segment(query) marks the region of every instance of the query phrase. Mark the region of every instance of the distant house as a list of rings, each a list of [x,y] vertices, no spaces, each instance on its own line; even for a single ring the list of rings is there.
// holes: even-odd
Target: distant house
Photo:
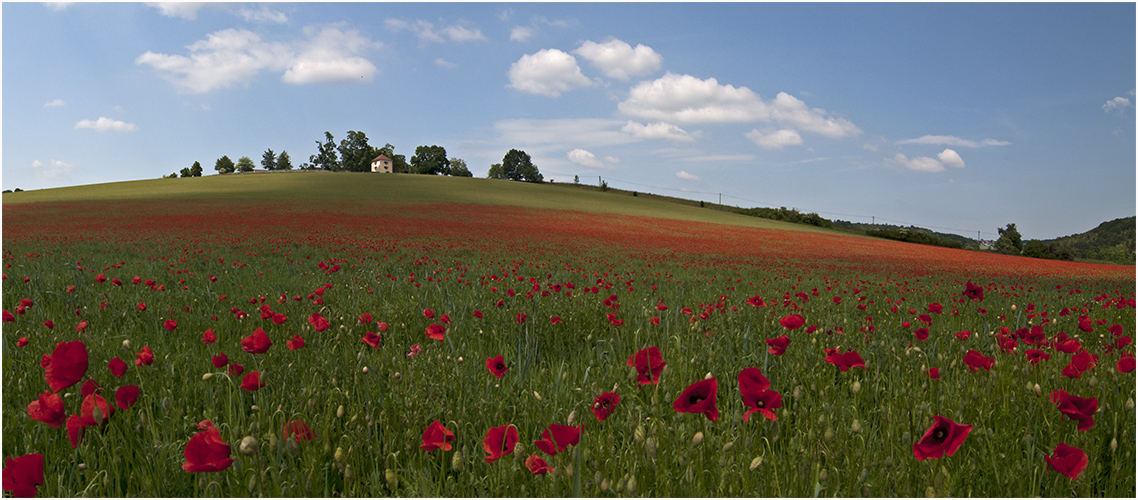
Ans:
[[[383,154],[381,154],[371,161],[371,172],[388,173],[393,173],[393,167],[392,160]]]

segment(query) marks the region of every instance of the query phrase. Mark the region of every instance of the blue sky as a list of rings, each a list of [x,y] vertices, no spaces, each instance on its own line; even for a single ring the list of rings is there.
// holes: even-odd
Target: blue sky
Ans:
[[[342,140],[349,130],[363,131],[375,147],[389,143],[409,158],[420,145],[441,145],[480,177],[512,147],[527,151],[546,178],[595,184],[599,175],[614,187],[707,200],[742,206],[787,206],[837,219],[869,222],[869,217],[995,239],[996,229],[1014,221],[1025,238],[1051,238],[1089,230],[1104,221],[1135,214],[1135,4],[839,4],[283,3],[277,4],[3,3],[3,189],[34,189],[160,177],[199,161],[210,175],[217,158],[248,156],[258,163],[264,150],[288,151],[295,165],[307,161],[326,130]]]

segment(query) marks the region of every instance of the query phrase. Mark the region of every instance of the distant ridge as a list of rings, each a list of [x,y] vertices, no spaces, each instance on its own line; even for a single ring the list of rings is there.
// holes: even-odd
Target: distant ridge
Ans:
[[[1048,243],[1053,242],[1069,246],[1075,253],[1077,259],[1091,261],[1098,261],[1119,264],[1135,265],[1136,223],[1136,217],[1132,216],[1104,222],[1095,228],[1086,232],[1044,241]]]

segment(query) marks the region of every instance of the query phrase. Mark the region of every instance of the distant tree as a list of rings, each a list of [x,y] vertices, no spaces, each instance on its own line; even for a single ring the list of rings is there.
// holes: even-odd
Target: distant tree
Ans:
[[[502,167],[503,173],[507,179],[518,181],[534,182],[539,183],[544,180],[528,154],[520,150],[512,149],[503,157]]]
[[[353,130],[349,130],[347,139],[342,140],[338,149],[340,153],[340,162],[343,166],[343,169],[352,172],[366,172],[371,171],[371,160],[379,155],[379,150],[372,147],[367,143],[367,134]]]
[[[235,165],[232,160],[227,157],[229,156],[223,156],[217,160],[215,166],[215,170],[220,174],[227,174],[235,172]]]
[[[446,156],[445,148],[435,145],[430,146],[420,146],[416,148],[415,154],[410,160],[410,164],[412,173],[428,175],[437,175],[447,173],[449,168],[449,161]]]
[[[246,156],[242,156],[238,161],[236,166],[239,171],[244,172],[250,172],[254,170],[255,166],[252,160]]]
[[[195,161],[193,165],[190,168],[190,173],[192,177],[201,177],[202,175],[203,169],[199,161]]]
[[[333,136],[330,132],[325,131],[325,142],[317,141],[318,151],[316,155],[311,155],[309,160],[314,168],[336,171],[340,169],[340,162],[337,156],[337,151]]]
[[[450,166],[448,175],[456,177],[472,177],[472,173],[468,169],[464,160],[459,158],[450,158],[449,163]]]
[[[1016,255],[1020,255],[1023,251],[1023,245],[1022,238],[1014,223],[1009,223],[1006,227],[998,229],[999,237],[994,246],[996,251],[1003,254]]]
[[[507,179],[504,174],[502,164],[497,162],[496,164],[492,164],[488,171],[487,178],[492,179]]]
[[[163,176],[162,178],[167,179],[173,179],[178,178],[178,173],[176,172],[171,173],[171,174]]]
[[[189,167],[185,167],[181,169],[180,173],[180,177],[184,178],[191,177],[192,175]]]
[[[574,178],[574,184],[580,184],[579,176],[577,175],[575,175]]]
[[[394,146],[388,143],[382,148],[380,148],[372,158],[373,159],[381,154],[386,156],[392,160],[392,173],[410,173],[412,172],[406,160],[405,155],[394,153]]]
[[[276,169],[277,165],[277,158],[271,148],[265,151],[262,158],[261,163],[262,167],[266,170],[272,171]]]
[[[276,164],[276,170],[289,170],[293,169],[290,158],[288,153],[283,149],[277,157]]]

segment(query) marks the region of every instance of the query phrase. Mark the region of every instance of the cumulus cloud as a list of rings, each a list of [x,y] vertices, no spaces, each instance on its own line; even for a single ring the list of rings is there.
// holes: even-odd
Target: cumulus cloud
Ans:
[[[555,49],[544,49],[534,54],[525,55],[512,65],[509,71],[510,87],[525,92],[553,97],[557,97],[562,93],[573,89],[592,85],[592,81],[583,75],[574,57],[568,53]]]
[[[190,20],[195,20],[197,12],[206,4],[201,2],[155,2],[145,4],[156,9],[163,15],[167,17],[175,17]]]
[[[620,80],[625,81],[634,76],[644,76],[655,72],[661,67],[662,57],[649,47],[639,44],[634,48],[626,42],[617,39],[613,39],[601,44],[590,41],[585,42],[573,52],[586,59],[594,66],[602,70],[606,76]]]
[[[248,8],[243,8],[239,9],[238,14],[243,17],[246,22],[277,23],[283,24],[288,22],[288,17],[282,12],[271,9],[267,5],[262,5],[260,9],[256,10]]]
[[[52,160],[46,163],[36,160],[31,163],[34,175],[41,178],[51,179],[74,170],[74,165],[56,160]]]
[[[1103,111],[1109,113],[1116,110],[1120,115],[1128,107],[1132,106],[1130,99],[1119,96],[1107,101],[1102,107]]]
[[[108,118],[101,117],[96,120],[82,120],[76,123],[74,129],[92,129],[99,132],[116,131],[135,131],[139,128],[134,124]]]
[[[928,157],[923,157],[909,158],[901,153],[897,153],[893,159],[893,162],[911,170],[936,173],[944,171],[944,166],[939,160]]]
[[[746,122],[770,119],[769,111],[758,95],[747,88],[721,84],[714,78],[704,80],[688,75],[677,75],[669,72],[659,79],[641,82],[631,89],[628,99],[618,104],[618,109],[625,114],[647,119],[680,124]]]
[[[448,40],[455,42],[466,42],[486,39],[479,29],[468,27],[462,22],[437,28],[433,23],[422,19],[411,21],[395,18],[389,18],[384,21],[385,26],[394,31],[410,31],[423,43],[431,42],[442,43]]]
[[[61,99],[56,99],[49,101],[44,104],[43,107],[61,107],[65,105],[65,102]]]
[[[769,150],[780,150],[788,146],[797,146],[803,144],[803,140],[797,131],[790,129],[786,129],[764,132],[755,129],[743,135],[761,148]]]
[[[673,124],[661,122],[648,123],[647,125],[632,121],[628,121],[622,128],[622,132],[633,136],[640,139],[653,140],[662,139],[677,142],[691,142],[695,140],[696,134],[692,134]]]
[[[953,136],[941,135],[926,135],[918,138],[897,141],[897,144],[911,144],[934,145],[939,145],[959,147],[967,147],[972,148],[990,146],[1005,146],[1011,143],[1007,141],[1002,141],[990,138],[979,141],[968,140]]]
[[[690,181],[700,181],[699,177],[695,175],[682,170],[675,173],[678,178]]]
[[[840,138],[860,134],[861,130],[853,124],[845,119],[826,116],[826,112],[819,108],[808,108],[804,102],[784,92],[780,92],[769,106],[771,118],[782,124],[792,126],[801,130],[814,133],[831,138]]]
[[[43,5],[52,10],[58,12],[63,11],[75,2],[43,2]]]
[[[345,82],[369,83],[378,71],[372,63],[359,54],[365,50],[382,45],[362,36],[355,30],[342,31],[338,27],[306,27],[303,32],[306,38],[288,43],[267,41],[249,30],[226,29],[209,34],[205,40],[201,40],[187,46],[189,55],[175,55],[147,52],[135,59],[136,65],[148,65],[156,69],[182,92],[203,93],[240,84],[248,85],[261,71],[283,71],[282,80],[292,84]]]
[[[515,26],[511,31],[510,36],[510,40],[515,41],[523,42],[527,41],[535,35],[535,29],[531,27],[521,26]]]
[[[957,152],[947,148],[937,155],[938,160],[947,167],[961,168],[965,168],[965,163]]]
[[[567,157],[570,162],[579,165],[590,168],[601,169],[610,168],[592,153],[583,149],[578,148],[572,150],[567,153]]]

